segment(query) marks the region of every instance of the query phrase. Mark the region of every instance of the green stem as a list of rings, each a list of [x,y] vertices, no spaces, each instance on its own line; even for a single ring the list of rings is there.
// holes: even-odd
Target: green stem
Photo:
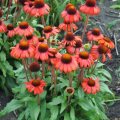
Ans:
[[[45,62],[43,60],[42,65],[42,80],[44,78],[45,68]]]
[[[78,75],[78,87],[83,80],[84,76],[84,68],[81,68],[80,73]]]
[[[69,81],[69,87],[72,87],[72,75],[71,74],[73,73],[68,73]]]
[[[91,72],[91,75],[93,73],[99,61],[99,59],[98,59],[95,64]]]
[[[40,95],[38,93],[37,100],[38,105],[40,105]]]

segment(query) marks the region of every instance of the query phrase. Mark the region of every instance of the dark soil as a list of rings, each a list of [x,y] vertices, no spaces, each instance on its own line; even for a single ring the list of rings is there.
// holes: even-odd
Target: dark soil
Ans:
[[[116,97],[116,98],[120,98],[120,69],[119,71],[120,67],[120,41],[117,41],[117,46],[119,54],[119,55],[116,54],[116,50],[115,49],[112,51],[113,59],[109,61],[106,62],[106,67],[109,71],[111,74],[113,79],[111,85],[110,84],[110,89],[115,93]],[[120,28],[120,24],[116,24],[113,28],[108,31],[106,26],[111,22],[117,19],[120,19],[120,18],[115,17],[111,17],[108,15],[113,15],[118,16],[118,14],[111,13],[107,14],[106,14],[105,10],[106,11],[112,10],[109,8],[113,3],[115,3],[110,0],[106,0],[102,3],[100,3],[101,9],[102,10],[101,14],[97,17],[95,17],[98,23],[99,22],[103,24],[105,24],[105,26],[101,29],[103,29],[105,34],[106,34],[113,39],[113,32],[114,28],[115,30],[119,28]],[[114,102],[111,106],[108,106],[107,112],[108,116],[110,119],[111,120],[120,120],[120,101],[118,101]],[[10,97],[9,96],[7,97],[4,95],[2,91],[0,91],[0,109],[4,108],[7,102],[8,103],[10,101]],[[17,120],[17,118],[16,118],[14,113],[12,113],[2,118],[0,118],[0,120]],[[116,36],[117,40],[120,39],[120,34],[118,34],[118,30]]]

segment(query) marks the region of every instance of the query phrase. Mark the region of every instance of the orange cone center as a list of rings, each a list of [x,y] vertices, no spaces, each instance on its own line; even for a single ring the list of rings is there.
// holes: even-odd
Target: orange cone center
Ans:
[[[45,33],[48,33],[52,31],[52,27],[50,26],[45,26],[47,27],[43,27],[45,28],[43,29]]]
[[[44,42],[44,38],[43,37],[39,37],[38,40],[40,42]]]
[[[36,87],[40,85],[40,80],[33,80],[32,83],[33,86]]]
[[[69,64],[72,60],[72,59],[71,55],[66,53],[67,54],[63,54],[61,58],[61,61],[66,64]]]
[[[28,24],[26,21],[22,21],[24,22],[19,23],[19,27],[22,29],[24,29],[28,28],[29,25]]]
[[[27,50],[29,48],[29,44],[27,40],[21,40],[19,44],[19,48],[23,50]]]
[[[98,52],[101,54],[106,54],[108,50],[109,49],[105,46],[101,45],[98,47]]]
[[[90,87],[96,86],[95,85],[95,81],[91,79],[89,79],[88,84]]]
[[[94,7],[96,4],[96,0],[86,0],[86,5],[89,7]]]
[[[65,38],[67,41],[71,41],[75,39],[74,34],[72,32],[68,32],[65,37]]]
[[[43,53],[48,51],[48,45],[44,43],[41,43],[38,48],[39,52],[43,52]]]
[[[71,15],[77,14],[76,13],[76,8],[72,5],[70,5],[67,9],[67,13]]]
[[[100,30],[98,28],[94,28],[92,31],[92,34],[96,36],[99,36],[100,34]]]
[[[13,30],[14,28],[12,24],[8,24],[7,27],[8,30]]]
[[[34,4],[35,8],[40,8],[44,7],[44,0],[35,0]]]
[[[82,51],[79,53],[79,57],[83,59],[88,59],[89,57],[89,53],[86,51]]]

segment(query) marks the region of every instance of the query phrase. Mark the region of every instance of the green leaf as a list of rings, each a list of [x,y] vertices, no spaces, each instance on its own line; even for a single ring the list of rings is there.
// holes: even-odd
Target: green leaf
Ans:
[[[0,53],[0,61],[4,62],[5,60],[6,62],[6,55],[3,51],[1,52]]]
[[[21,112],[23,113],[20,113],[17,120],[23,120],[25,113],[25,111]]]
[[[61,96],[57,96],[59,97],[53,98],[52,102],[51,102],[47,105],[57,105],[63,102],[63,97]]]
[[[59,106],[52,106],[50,110],[51,112],[51,116],[50,120],[56,120],[58,116],[58,110],[59,112],[58,107]]]
[[[70,114],[70,116],[71,120],[75,120],[75,111],[73,107],[71,107]]]
[[[120,9],[120,5],[114,5],[110,6],[110,8],[115,9]]]
[[[0,116],[4,116],[4,115],[13,111],[23,106],[23,103],[22,105],[21,101],[14,99],[9,103],[8,103],[6,107],[1,111],[0,112]]]
[[[66,109],[67,105],[66,101],[61,104],[60,114]]]
[[[30,115],[32,120],[38,120],[38,118],[40,111],[40,107],[37,103],[36,101],[31,101],[33,102],[28,102],[28,104]]]
[[[42,112],[41,113],[40,120],[45,120],[46,110],[46,101],[45,100],[41,103],[40,107]]]
[[[78,97],[79,99],[84,98],[84,92],[81,87],[79,87],[78,92]]]
[[[111,94],[112,95],[114,94],[112,92],[105,83],[101,83],[100,90],[101,88],[101,92],[107,92]]]
[[[67,111],[64,115],[64,120],[70,120],[69,112],[68,114]]]

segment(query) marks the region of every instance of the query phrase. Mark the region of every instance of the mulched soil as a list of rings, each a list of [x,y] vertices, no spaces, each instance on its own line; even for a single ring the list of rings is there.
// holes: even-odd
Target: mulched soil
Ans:
[[[117,47],[118,49],[119,55],[116,54],[116,50],[114,50],[112,51],[113,57],[113,59],[109,61],[106,62],[106,67],[109,71],[111,74],[113,79],[111,85],[110,84],[110,89],[114,92],[117,98],[120,98],[120,69],[118,73],[117,72],[120,67],[120,43],[118,40],[117,44],[118,43]],[[98,17],[95,17],[98,23],[99,22],[103,24],[107,25],[107,23],[112,22],[114,20],[119,19],[116,17],[111,17],[107,15],[105,11],[110,10],[109,7],[113,4],[112,0],[105,0],[104,2],[100,4],[102,12],[101,13]],[[118,101],[114,102],[110,107],[109,105],[107,111],[106,109],[109,118],[111,119],[109,120],[120,120],[120,101]],[[0,109],[2,109],[6,104],[7,103],[10,101],[10,96],[6,97],[2,91],[0,91]],[[2,118],[0,118],[0,120],[17,120],[17,118],[16,118],[14,113],[12,113]],[[111,33],[113,33],[113,29],[115,29],[120,28],[120,24],[118,24],[113,28],[111,29]],[[104,30],[105,29],[104,33],[109,35],[109,31],[103,27],[102,29]],[[120,40],[120,35],[118,34],[116,34],[117,41],[119,38]],[[109,15],[111,15],[110,13]],[[112,35],[111,37],[113,37]]]

